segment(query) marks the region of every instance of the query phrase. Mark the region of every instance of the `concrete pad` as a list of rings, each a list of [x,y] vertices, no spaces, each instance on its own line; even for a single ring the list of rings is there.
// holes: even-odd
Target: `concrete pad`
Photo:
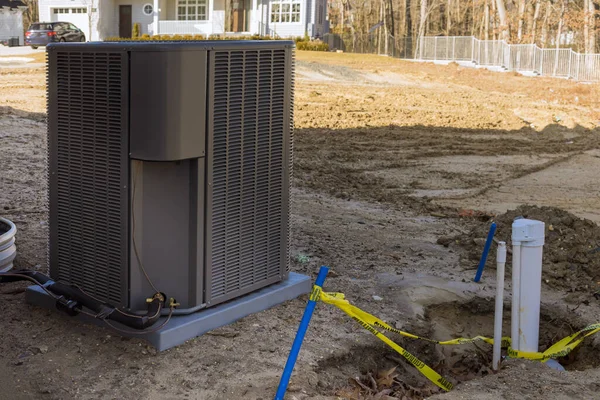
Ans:
[[[157,332],[152,332],[129,335],[116,331],[120,335],[144,339],[154,346],[158,351],[163,351],[181,344],[188,340],[225,325],[230,324],[248,315],[262,311],[304,294],[309,293],[312,287],[311,279],[307,276],[291,272],[287,280],[267,287],[239,298],[230,301],[189,315],[173,316],[168,324]],[[55,300],[37,286],[30,286],[26,292],[26,300],[29,304],[50,309],[55,309]],[[83,322],[98,325],[106,328],[108,326],[103,321],[81,314],[75,317]],[[154,326],[156,327],[163,323],[166,317],[161,317]],[[116,326],[125,330],[132,329],[111,321]],[[148,331],[152,330],[151,326]]]

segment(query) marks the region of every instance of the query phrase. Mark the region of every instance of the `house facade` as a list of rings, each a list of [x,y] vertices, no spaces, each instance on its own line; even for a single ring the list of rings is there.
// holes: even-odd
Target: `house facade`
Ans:
[[[24,44],[23,12],[27,9],[26,5],[22,1],[12,0],[0,0],[0,43],[6,43],[9,39],[18,37],[20,46]]]
[[[220,34],[260,35],[278,37],[294,37],[307,35],[312,38],[321,37],[326,33],[327,23],[326,18],[327,0],[39,0],[40,22],[62,21],[71,22],[85,32],[87,40],[103,40],[109,37],[130,37],[134,24],[139,23],[143,34],[201,34],[205,35]],[[230,29],[226,29],[225,1],[230,3]]]

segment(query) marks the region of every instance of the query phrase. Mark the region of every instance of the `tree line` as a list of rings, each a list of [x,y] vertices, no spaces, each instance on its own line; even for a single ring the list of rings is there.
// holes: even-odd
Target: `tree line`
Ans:
[[[474,36],[480,39],[495,40],[503,39],[510,43],[529,44],[536,44],[541,47],[569,47],[578,52],[593,53],[599,52],[600,14],[600,0],[329,0],[329,10],[330,32],[341,34],[380,36],[388,37],[416,39],[421,36]]]

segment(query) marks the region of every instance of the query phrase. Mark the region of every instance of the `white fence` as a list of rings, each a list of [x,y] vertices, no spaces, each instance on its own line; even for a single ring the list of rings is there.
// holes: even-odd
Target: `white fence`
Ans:
[[[479,65],[500,67],[510,71],[529,72],[544,76],[570,78],[580,81],[600,81],[600,54],[583,54],[577,53],[570,49],[543,49],[533,44],[509,44],[500,40],[480,40],[473,37],[422,37],[419,41],[415,58],[425,60],[469,61]]]

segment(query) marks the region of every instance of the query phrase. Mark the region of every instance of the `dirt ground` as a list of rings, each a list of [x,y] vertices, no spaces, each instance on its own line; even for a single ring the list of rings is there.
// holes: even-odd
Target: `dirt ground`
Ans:
[[[544,347],[597,319],[600,302],[593,294],[600,288],[599,240],[600,200],[597,173],[600,166],[600,87],[596,85],[463,68],[456,65],[439,66],[366,55],[298,52],[297,68],[295,152],[293,203],[292,270],[314,276],[321,263],[333,268],[324,289],[344,292],[353,303],[398,328],[440,340],[460,336],[492,334],[494,274],[491,261],[480,285],[471,282],[490,218],[497,215],[499,240],[509,240],[510,222],[516,215],[531,214],[551,225],[544,268],[543,303],[540,345]],[[76,323],[67,316],[26,305],[21,283],[0,287],[0,399],[272,399],[306,300],[301,298],[242,320],[159,354],[140,340],[123,338],[108,330]],[[448,348],[396,337],[397,341],[458,386],[451,393],[442,394],[403,359],[338,310],[319,303],[288,391],[288,399],[419,399],[430,396],[442,400],[473,399],[594,399],[600,388],[600,338],[591,338],[569,359],[561,360],[568,372],[557,372],[537,363],[512,360],[496,375],[489,369],[491,348],[484,344]],[[46,256],[45,171],[45,78],[43,68],[0,68],[0,214],[18,225],[18,267],[44,269]],[[504,213],[523,204],[547,208],[530,207]]]

